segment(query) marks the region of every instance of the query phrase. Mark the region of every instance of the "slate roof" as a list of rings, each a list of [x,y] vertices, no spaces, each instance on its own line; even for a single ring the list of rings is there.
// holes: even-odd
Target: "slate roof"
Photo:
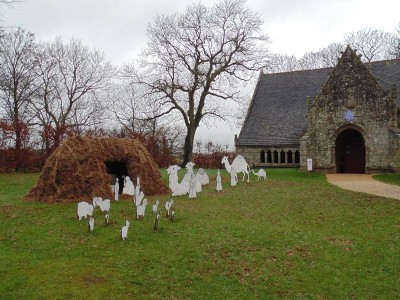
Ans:
[[[308,95],[312,97],[317,96],[328,79],[333,68],[320,69],[270,74],[260,74],[258,82],[236,145],[239,146],[281,146],[298,145],[301,137],[306,131],[307,119],[306,121],[307,107],[306,100]],[[400,108],[400,59],[395,59],[365,64],[381,85],[386,91],[391,91],[393,84],[397,84],[398,95],[397,99]]]

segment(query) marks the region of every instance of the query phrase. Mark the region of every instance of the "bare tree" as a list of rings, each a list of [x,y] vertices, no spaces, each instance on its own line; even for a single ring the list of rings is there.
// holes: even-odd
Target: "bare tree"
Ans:
[[[296,57],[292,55],[291,56],[283,54],[271,54],[269,57],[268,65],[266,68],[266,72],[269,73],[290,72],[297,70],[299,70],[299,63]]]
[[[82,129],[100,123],[101,113],[104,109],[101,99],[103,93],[110,85],[110,80],[115,74],[114,69],[109,62],[105,60],[104,55],[100,52],[96,50],[91,51],[78,40],[72,39],[68,44],[64,44],[59,37],[52,43],[42,44],[38,52],[37,59],[39,67],[38,77],[41,81],[38,96],[34,103],[37,110],[41,112],[40,115],[42,124],[46,129],[51,137],[53,145],[51,146],[57,147],[65,136],[68,131],[72,134],[79,134],[84,130]]]
[[[320,50],[319,52],[321,57],[322,63],[323,68],[330,67],[335,67],[337,64],[338,60],[341,56],[345,48],[345,44],[335,43],[331,43],[326,47]]]
[[[23,131],[25,126],[29,125],[34,116],[29,104],[37,90],[35,83],[35,72],[34,53],[36,45],[33,34],[19,28],[15,30],[6,31],[0,41],[0,105],[2,114],[5,119],[12,123],[15,136],[15,153],[16,165],[15,170],[17,171],[21,168],[23,159],[21,152],[23,145]]]
[[[336,43],[332,43],[326,47],[321,49],[316,52],[307,52],[304,56],[300,58],[298,65],[300,70],[306,70],[332,67],[336,66],[338,60],[341,55],[341,52],[344,50],[345,46],[341,44]]]
[[[111,90],[112,96],[109,97],[110,100],[109,105],[117,121],[124,129],[127,133],[131,134],[135,133],[144,134],[154,133],[156,130],[156,125],[161,123],[160,122],[157,117],[158,113],[158,108],[153,95],[146,94],[143,90],[142,86],[130,80],[123,79],[123,80],[115,84]]]
[[[370,28],[365,28],[356,32],[349,33],[345,37],[345,42],[362,54],[362,58],[365,62],[369,62],[389,58],[388,48],[388,44],[391,38],[391,34],[383,31]]]
[[[142,56],[140,75],[129,67],[124,70],[147,88],[149,94],[157,95],[156,103],[159,110],[159,116],[175,111],[179,113],[185,124],[187,130],[184,148],[183,164],[192,160],[195,133],[203,118],[210,117],[219,117],[223,119],[230,112],[227,101],[234,99],[238,91],[238,82],[242,80],[248,80],[250,76],[250,71],[256,70],[265,65],[266,50],[265,45],[267,38],[262,34],[261,29],[262,22],[259,16],[247,8],[244,0],[224,0],[209,8],[199,3],[188,7],[185,13],[180,15],[158,16],[148,28],[148,36],[149,40]],[[224,99],[225,107],[221,110],[221,103]]]
[[[393,58],[399,59],[400,57],[400,23],[397,29],[396,28],[396,33],[391,35],[389,42],[389,48],[388,52],[392,59]]]

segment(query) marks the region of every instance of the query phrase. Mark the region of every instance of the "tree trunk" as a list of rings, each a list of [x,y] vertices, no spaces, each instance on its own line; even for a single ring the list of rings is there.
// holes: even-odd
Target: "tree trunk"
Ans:
[[[21,135],[21,129],[18,118],[14,123],[15,137],[15,157],[14,155],[15,161],[15,172],[19,172],[21,168],[22,164],[21,150],[22,146]]]
[[[188,162],[192,162],[193,149],[194,141],[195,134],[197,127],[193,126],[190,125],[187,129],[187,134],[185,140],[183,158],[182,167],[185,167]]]

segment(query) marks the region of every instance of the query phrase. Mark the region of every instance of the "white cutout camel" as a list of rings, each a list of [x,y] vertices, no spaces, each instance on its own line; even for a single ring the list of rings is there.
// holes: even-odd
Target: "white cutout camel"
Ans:
[[[250,168],[243,156],[239,155],[233,160],[233,161],[231,165],[229,164],[228,157],[224,156],[221,162],[225,167],[227,172],[231,174],[231,169],[234,168],[236,174],[242,172],[243,172],[243,177],[242,181],[244,181],[246,175],[246,173],[248,178],[247,182],[251,181],[249,176],[250,172]]]
[[[267,180],[267,176],[265,171],[264,169],[260,169],[257,173],[252,170],[252,173],[257,176],[258,176],[258,180],[256,181],[258,181],[262,178],[263,178],[265,182]]]
[[[189,180],[185,181],[185,177],[180,184],[178,181],[178,177],[177,172],[181,169],[180,167],[176,165],[172,165],[167,169],[167,173],[169,176],[169,186],[172,192],[172,196],[177,196],[187,194],[189,191],[190,181],[190,177],[189,176]]]

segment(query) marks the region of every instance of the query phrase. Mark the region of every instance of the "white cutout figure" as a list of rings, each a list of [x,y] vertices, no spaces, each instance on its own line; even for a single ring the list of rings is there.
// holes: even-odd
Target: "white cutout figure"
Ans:
[[[142,204],[137,206],[136,209],[136,218],[139,219],[144,219],[145,211],[145,209],[147,205],[147,199],[144,199]]]
[[[93,205],[92,205],[85,201],[81,201],[83,202],[78,203],[77,208],[77,216],[78,220],[81,220],[83,218],[87,218],[87,216],[92,216],[93,214],[93,209],[94,211]]]
[[[158,210],[159,200],[156,200],[155,204],[152,205],[152,211],[153,215],[155,212],[156,214]]]
[[[188,180],[183,179],[181,183],[178,182],[178,177],[177,172],[181,169],[180,167],[176,165],[172,165],[167,169],[167,173],[169,176],[169,186],[172,192],[172,196],[176,196],[183,195],[187,194],[189,192],[190,178],[190,176]]]
[[[188,162],[185,167],[187,171],[187,172],[184,177],[182,181],[182,182],[186,182],[186,180],[189,184],[189,187],[192,179],[192,176],[190,175],[194,174],[193,167],[196,165],[192,162]],[[199,182],[196,177],[196,192],[198,193],[202,191],[202,187],[200,182]]]
[[[170,165],[166,171],[169,176],[169,188],[173,191],[177,189],[179,185],[177,172],[181,169],[179,166],[175,165]]]
[[[106,199],[103,201],[98,205],[101,211],[104,212],[109,212],[110,208],[110,200],[108,199]]]
[[[135,197],[135,205],[136,207],[142,204],[142,202],[145,196],[143,192],[140,192],[140,193],[136,199]]]
[[[141,178],[137,177],[137,184],[135,188],[135,192],[134,194],[135,198],[139,197],[140,193],[140,179]]]
[[[242,180],[243,182],[247,173],[248,180],[246,181],[248,182],[250,181],[249,177],[250,169],[249,165],[248,165],[243,156],[239,155],[233,160],[232,165],[229,164],[228,157],[226,156],[224,156],[221,162],[225,167],[227,172],[230,173],[232,168],[235,168],[236,171],[234,172],[238,173],[243,172],[243,178]]]
[[[259,169],[259,171],[257,173],[252,170],[252,173],[257,176],[258,176],[258,180],[256,181],[258,181],[262,178],[265,180],[263,181],[267,181],[267,177],[266,173],[264,169]]]
[[[220,175],[220,171],[218,168],[217,172],[216,185],[216,189],[218,192],[222,190],[222,180]]]
[[[89,232],[93,232],[94,228],[94,218],[92,217],[91,216],[88,222],[88,226]]]
[[[165,204],[166,217],[167,216],[171,215],[170,214],[170,210],[173,204],[173,199],[171,199],[168,203],[168,200]]]
[[[235,168],[231,168],[231,174],[230,172],[231,180],[231,186],[236,186],[237,182],[238,182],[237,175]]]
[[[196,198],[197,194],[196,196],[196,189],[198,180],[197,180],[196,176],[192,173],[191,176],[189,192],[189,199],[190,199]]]
[[[196,175],[197,180],[199,181],[201,185],[205,185],[209,184],[209,178],[206,172],[203,168],[199,168]]]
[[[121,238],[122,240],[126,240],[129,227],[129,222],[130,221],[126,220],[125,227],[124,225],[120,231],[121,231]]]
[[[116,181],[114,185],[114,200],[118,202],[119,198],[119,185],[118,181],[119,181],[117,177],[116,180]]]
[[[133,196],[135,192],[135,187],[129,176],[125,176],[124,188],[123,189],[123,194],[131,195]]]
[[[137,184],[135,190],[134,200],[134,204],[136,207],[142,204],[142,202],[145,196],[143,192],[140,191],[140,179],[138,176],[137,180]]]

